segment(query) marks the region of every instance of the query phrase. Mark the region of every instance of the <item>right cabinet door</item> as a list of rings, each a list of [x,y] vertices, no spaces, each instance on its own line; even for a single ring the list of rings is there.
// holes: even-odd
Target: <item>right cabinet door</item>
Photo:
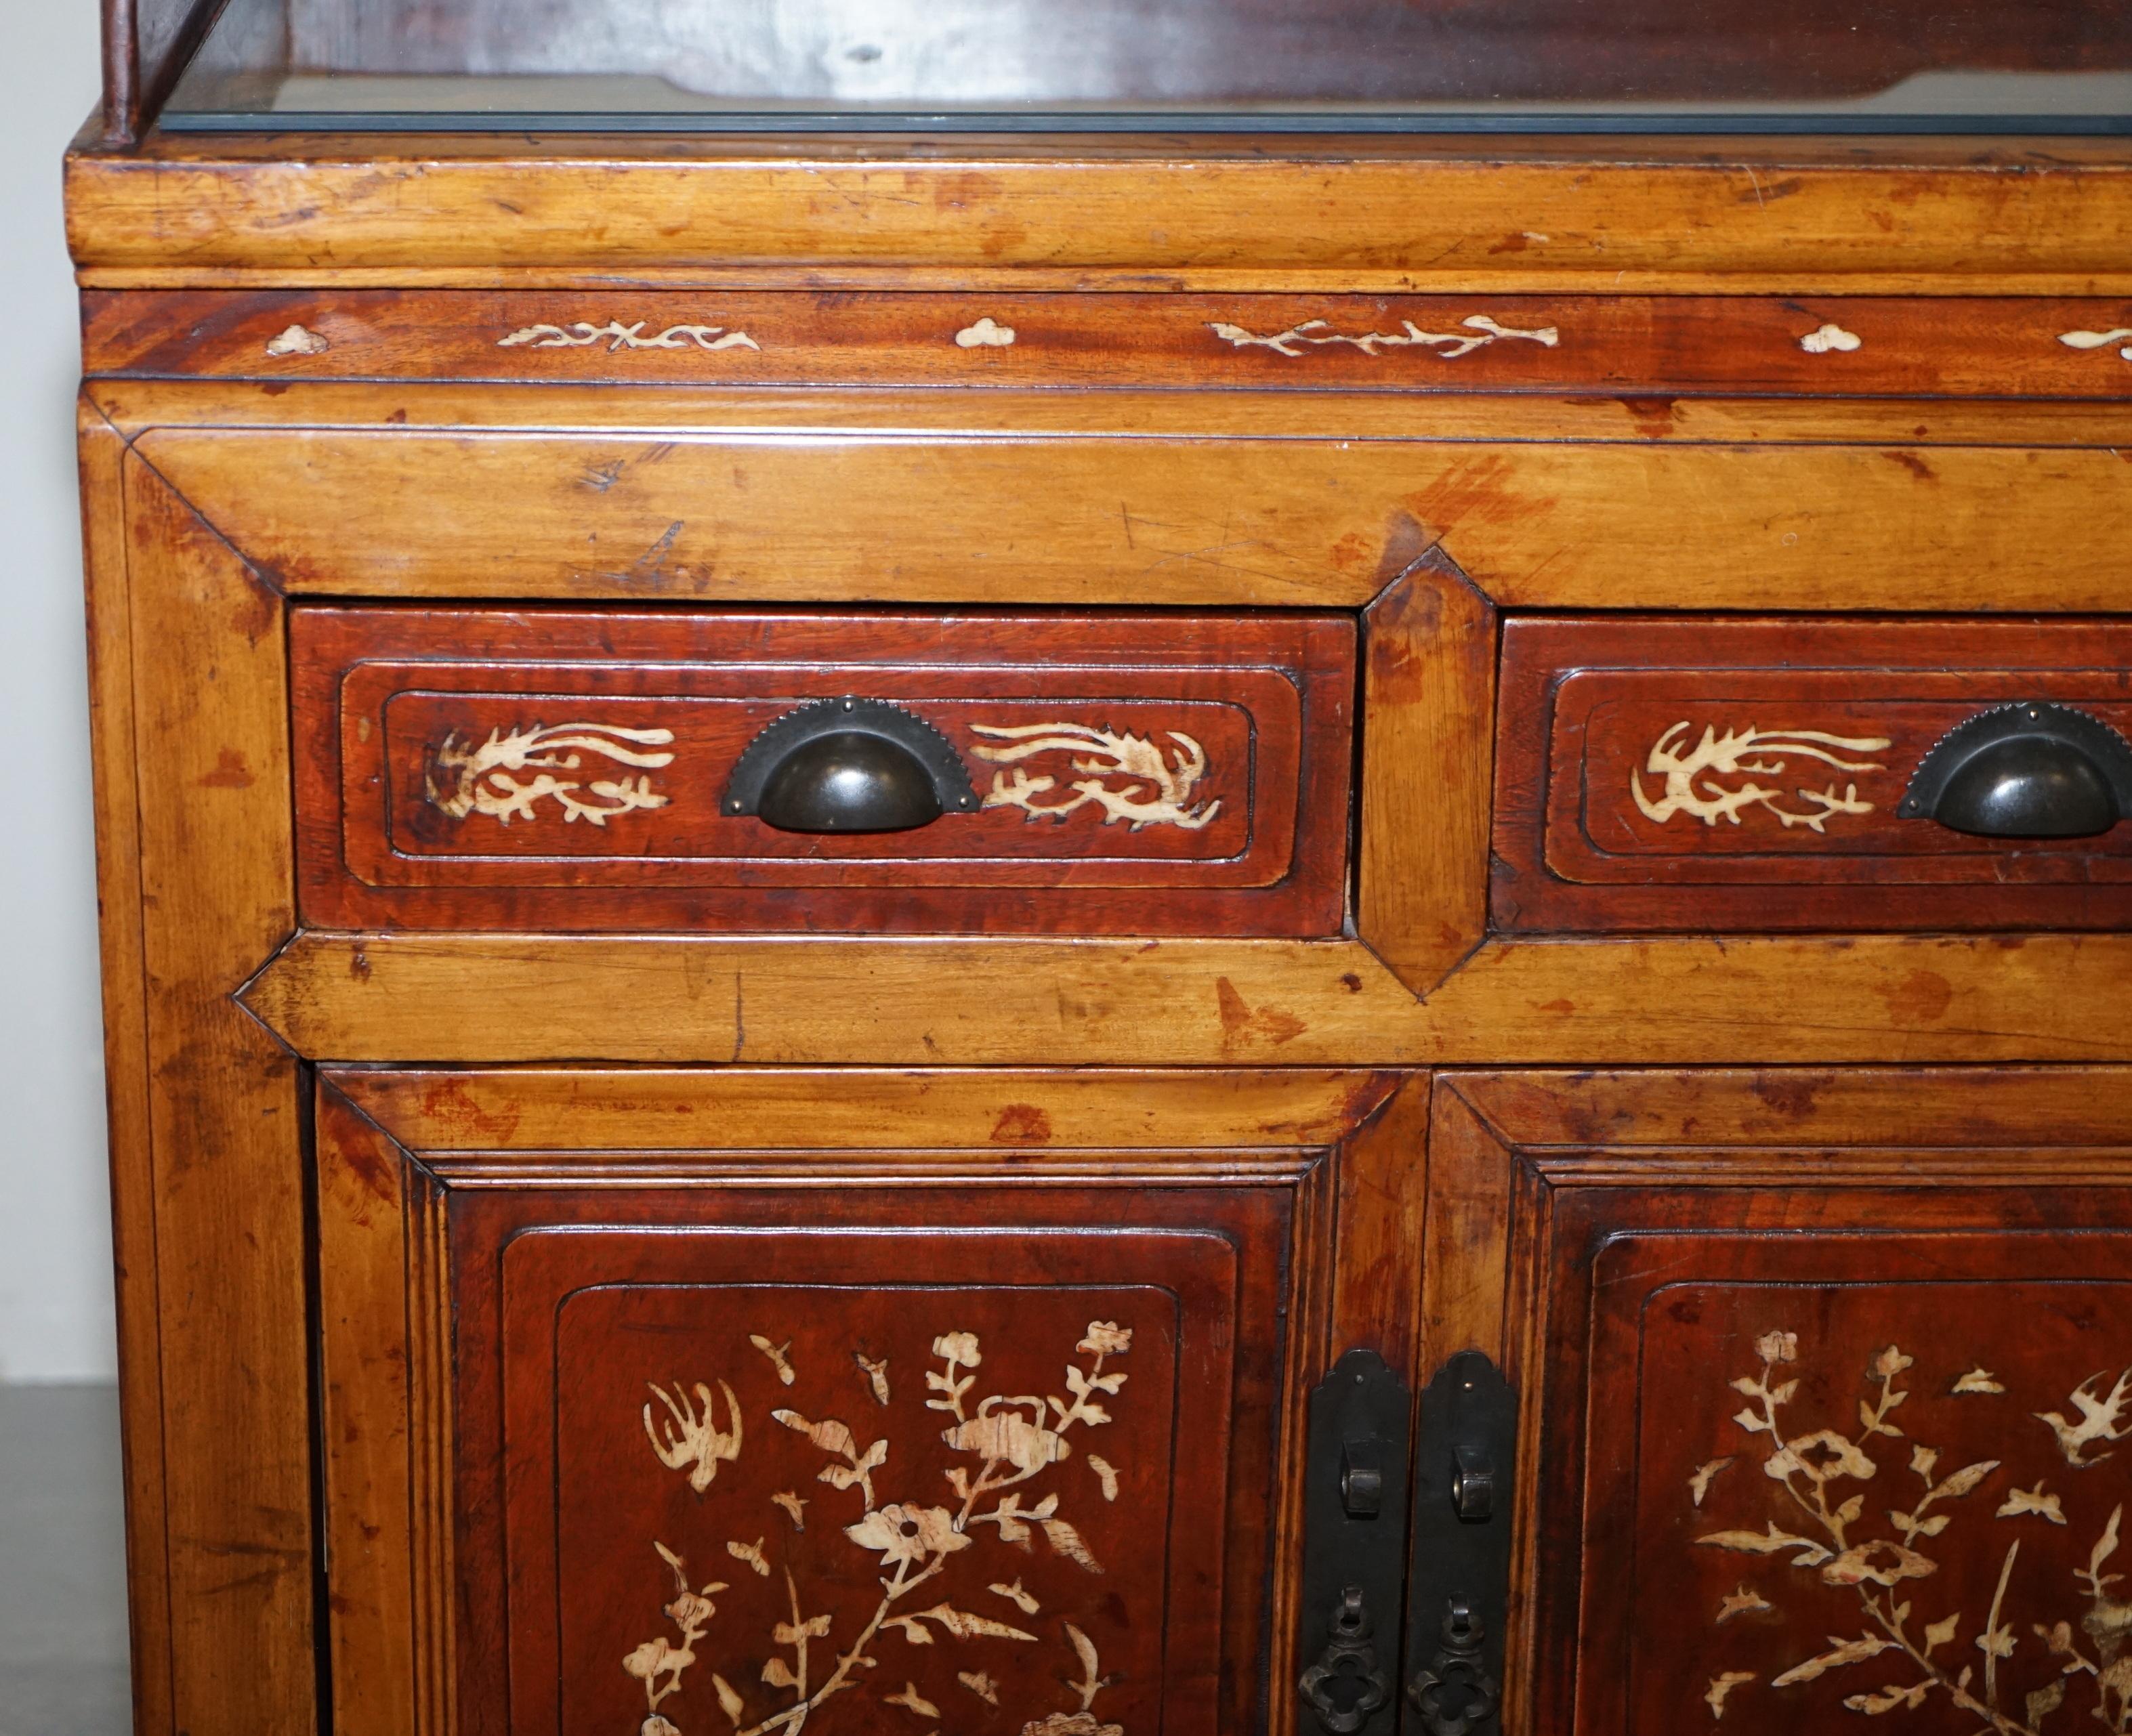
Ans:
[[[1942,1733],[2132,1732],[2132,1072],[2060,1068],[2019,1071],[1443,1075],[1432,1129],[1427,1333],[1435,1358],[1475,1347],[1501,1361],[1521,1398],[1504,1724],[1511,1731],[1640,1736],[1721,1726],[1726,1736],[1891,1727]]]

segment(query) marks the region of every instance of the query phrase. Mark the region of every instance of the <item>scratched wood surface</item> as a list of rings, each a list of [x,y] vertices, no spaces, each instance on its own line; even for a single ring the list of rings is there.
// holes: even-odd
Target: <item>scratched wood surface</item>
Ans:
[[[161,1732],[172,1724],[173,1652],[169,1579],[161,1570],[166,1523],[156,1178],[139,811],[132,770],[137,746],[127,523],[122,511],[125,444],[107,421],[84,400],[78,407],[85,577],[88,592],[89,688],[104,1035],[103,1057],[121,1382],[134,1719],[142,1729]]]
[[[315,1727],[312,1498],[301,1101],[297,1062],[237,1005],[234,991],[294,927],[285,621],[281,601],[151,472],[129,458],[119,497],[99,477],[89,510],[123,526],[133,687],[129,754],[102,764],[111,798],[137,803],[147,1152],[120,1147],[123,1248],[137,1246],[143,1181],[152,1202],[155,1295],[122,1292],[132,1344],[154,1333],[157,1379],[133,1386],[134,1429],[158,1432],[161,1451],[132,1460],[147,1513],[163,1514],[160,1552],[141,1562],[151,1636],[166,1596],[170,1646],[136,1662],[158,1676],[141,1704],[152,1715],[161,1696],[173,1728],[295,1736]],[[113,997],[121,1030],[136,1027],[124,988]],[[122,1112],[115,1124],[124,1140],[139,1126]],[[122,942],[111,962],[124,969],[131,946]]]
[[[1964,139],[1471,140],[862,139],[516,137],[466,135],[306,137],[300,172],[275,137],[152,136],[124,157],[75,153],[67,166],[71,245],[93,287],[267,287],[331,278],[348,286],[652,283],[799,288],[1125,287],[1505,293],[1539,286],[1602,293],[1949,293],[2125,296],[2132,288],[2121,243],[2132,202],[2132,164],[2111,141],[2061,140],[1989,148]]]
[[[2058,404],[1999,419],[1957,412],[1938,431],[1911,405],[1814,405],[1795,421],[1775,405],[1696,417],[1662,410],[1643,434],[1621,406],[1590,420],[1574,405],[1429,400],[1419,429],[1382,398],[1366,400],[1349,438],[1326,437],[1332,404],[1150,405],[1097,394],[936,395],[865,402],[614,403],[596,390],[550,405],[530,388],[452,389],[430,414],[478,418],[449,433],[402,426],[421,389],[198,387],[238,396],[239,427],[147,427],[135,448],[258,565],[296,593],[820,603],[867,601],[1357,607],[1436,545],[1494,603],[1525,607],[2113,609],[2123,602],[2118,516],[2132,497],[2132,472],[2110,441],[2132,434],[2122,407]],[[189,396],[185,387],[146,383],[99,388],[148,416]],[[588,434],[526,424],[591,411],[607,422],[647,413],[653,426]],[[371,429],[275,428],[272,417],[375,416]],[[794,514],[795,499],[835,500],[836,511]]]
[[[1491,940],[1424,1001],[1360,941],[736,938],[305,933],[281,951],[244,991],[245,1005],[303,1054],[387,1062],[413,1053],[442,1061],[921,1064],[1424,1064],[1789,1062],[2084,1060],[2132,1057],[2132,947],[2121,934],[1718,936]]]
[[[387,378],[677,385],[1170,386],[1194,388],[1611,393],[1654,400],[1680,393],[1789,392],[1823,396],[2005,395],[2097,399],[2132,396],[2132,377],[2106,334],[2132,326],[2132,301],[1861,297],[1433,296],[945,294],[849,295],[619,290],[611,293],[287,290],[91,292],[84,297],[84,371],[91,376],[352,380]]]
[[[658,1543],[684,1556],[691,1585],[722,1580],[694,1648],[702,1664],[652,1676],[668,1718],[721,1701],[711,1671],[761,1718],[798,1690],[766,1666],[794,1588],[845,1638],[809,1679],[818,1690],[881,1595],[881,1569],[848,1532],[931,1508],[926,1484],[956,1463],[923,1407],[939,1341],[963,1332],[977,1390],[1048,1391],[1101,1329],[1119,1383],[1023,1505],[1069,1523],[1018,1554],[978,1524],[892,1618],[937,1623],[939,1605],[1015,1631],[943,1622],[926,1652],[898,1635],[886,1662],[818,1710],[825,1721],[914,1715],[907,1695],[973,1716],[1048,1714],[1059,1681],[1090,1680],[1066,1621],[1095,1643],[1116,1716],[1151,1707],[1182,1729],[1293,1728],[1286,1676],[1299,1398],[1325,1369],[1332,1319],[1408,1364],[1420,1158],[1426,1133],[1426,1082],[1372,1073],[701,1072],[579,1068],[564,1072],[336,1071],[327,1080],[319,1141],[325,1237],[341,1256],[325,1313],[329,1488],[341,1491],[332,1620],[341,1707],[382,1732],[443,1730],[440,1710],[408,1692],[406,1656],[439,1648],[459,1686],[456,1729],[521,1734],[645,1716],[646,1684],[621,1662],[663,1627],[675,1586]],[[450,1476],[439,1492],[407,1371],[409,1348],[447,1310],[456,1322]],[[892,1442],[887,1463],[833,1489],[816,1475],[823,1451],[778,1410]],[[457,1514],[455,1558],[420,1555],[407,1517],[441,1495]],[[655,1384],[713,1431],[647,1437],[641,1411]],[[398,1205],[405,1189],[442,1191],[443,1215]],[[455,1622],[444,1629],[438,1575],[451,1576]]]
[[[2132,1081],[2115,1072],[1798,1073],[1444,1076],[1435,1120],[1459,1130],[1431,1153],[1430,1255],[1505,1274],[1481,1309],[1457,1300],[1431,1318],[1505,1360],[1523,1390],[1520,1550],[1526,1614],[1513,1639],[1512,1719],[1532,1728],[1615,1735],[1721,1717],[1755,1732],[1839,1727],[1885,1705],[1930,1707],[1942,1727],[2032,1736],[2058,1707],[2092,1706],[2099,1689],[2051,1642],[2056,1621],[2085,1645],[2106,1589],[2084,1579],[2127,1491],[2105,1438],[2123,1414],[2124,1308],[2110,1302],[2132,1283]]]

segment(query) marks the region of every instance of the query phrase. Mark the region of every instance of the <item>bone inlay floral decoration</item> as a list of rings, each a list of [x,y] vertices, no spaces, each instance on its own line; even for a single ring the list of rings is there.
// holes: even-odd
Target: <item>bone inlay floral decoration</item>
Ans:
[[[1744,811],[1760,806],[1788,829],[1799,826],[1822,834],[1832,817],[1871,813],[1875,804],[1859,798],[1856,782],[1847,782],[1840,795],[1832,779],[1820,791],[1799,787],[1790,794],[1802,807],[1787,807],[1785,790],[1757,783],[1755,778],[1783,776],[1790,759],[1806,759],[1846,773],[1884,770],[1878,761],[1843,757],[1882,751],[1893,745],[1889,738],[1849,738],[1814,731],[1729,730],[1721,736],[1709,726],[1693,746],[1685,745],[1691,725],[1684,720],[1669,727],[1649,750],[1642,773],[1631,772],[1631,792],[1640,813],[1661,825],[1682,813],[1713,827],[1721,818],[1738,826]],[[1642,780],[1645,774],[1664,779],[1661,792],[1655,799],[1647,794]]]
[[[1398,333],[1342,333],[1324,319],[1307,320],[1275,334],[1260,335],[1229,323],[1209,323],[1213,333],[1236,348],[1263,348],[1289,358],[1304,356],[1310,348],[1350,347],[1374,357],[1380,349],[1424,348],[1446,360],[1455,360],[1504,339],[1530,342],[1549,348],[1558,346],[1560,334],[1555,327],[1522,329],[1505,327],[1487,315],[1473,315],[1460,322],[1462,329],[1449,333],[1429,333],[1404,319]]]
[[[726,1541],[723,1552],[747,1573],[780,1578],[789,1617],[771,1629],[771,1656],[753,1676],[734,1663],[718,1669],[717,1599],[731,1584],[713,1578],[697,1585],[684,1553],[652,1540],[673,1595],[660,1608],[671,1628],[635,1647],[621,1667],[643,1686],[646,1710],[636,1736],[798,1736],[838,1695],[853,1695],[840,1727],[862,1732],[895,1728],[894,1719],[940,1720],[944,1704],[974,1710],[966,1695],[1000,1707],[998,1648],[1057,1644],[1073,1659],[1073,1673],[1059,1672],[1067,1704],[1057,1710],[1008,1707],[1020,1736],[1126,1736],[1121,1725],[1101,1722],[1094,1705],[1110,1683],[1092,1639],[1071,1620],[1046,1619],[1040,1599],[998,1575],[1040,1535],[1051,1551],[1092,1575],[1105,1571],[1062,1509],[1064,1499],[1116,1499],[1116,1476],[1059,1477],[1078,1433],[1105,1426],[1127,1375],[1105,1364],[1131,1350],[1132,1327],[1090,1321],[1062,1377],[1066,1396],[981,1394],[983,1349],[976,1333],[953,1330],[934,1338],[923,1406],[944,1445],[965,1460],[946,1470],[943,1492],[891,1487],[896,1418],[860,1428],[837,1417],[777,1408],[747,1431],[729,1385],[716,1379],[730,1417],[724,1430],[712,1424],[712,1381],[652,1386],[643,1422],[661,1465],[684,1472],[699,1496],[743,1448],[794,1455],[793,1475],[826,1484],[848,1511],[834,1519],[879,1585],[870,1612],[833,1609],[785,1563],[785,1538],[804,1532],[804,1500],[782,1490],[766,1513],[713,1513],[727,1528],[763,1532],[755,1541]],[[843,1381],[821,1390],[822,1402],[841,1404],[853,1395]],[[1030,1484],[1049,1476],[1058,1484],[1032,1500]],[[757,1655],[738,1636],[732,1656]],[[716,1559],[718,1545],[703,1544],[702,1558]]]
[[[606,343],[609,353],[651,349],[678,350],[694,347],[708,352],[739,348],[759,351],[761,346],[747,333],[712,325],[676,324],[650,336],[645,333],[646,320],[627,324],[611,319],[604,323],[575,322],[567,327],[545,323],[515,330],[498,340],[497,347],[548,348],[583,348]]]
[[[635,729],[606,724],[574,723],[550,727],[537,724],[507,731],[498,727],[478,747],[452,733],[432,752],[425,779],[425,794],[431,803],[455,820],[482,813],[507,825],[516,818],[534,822],[547,811],[539,804],[551,799],[566,823],[582,820],[600,827],[612,816],[665,806],[670,798],[653,790],[648,773],[582,782],[555,775],[581,768],[583,755],[591,754],[626,767],[660,769],[673,762],[672,753],[642,750],[663,747],[675,739],[668,729]]]
[[[2086,352],[2106,348],[2114,344],[2125,343],[2117,353],[2125,360],[2132,361],[2132,328],[2120,328],[2105,331],[2077,330],[2060,334],[2059,341],[2067,347]]]
[[[1194,804],[1194,791],[1208,770],[1208,755],[1197,739],[1177,731],[1164,731],[1172,746],[1166,750],[1149,738],[1065,722],[1013,727],[972,725],[972,732],[1002,745],[978,745],[972,750],[979,758],[1015,768],[996,774],[981,807],[1021,808],[1026,818],[1064,821],[1071,813],[1092,804],[1101,811],[1104,824],[1123,821],[1134,831],[1163,823],[1196,831],[1212,822],[1222,806],[1219,799]],[[1069,781],[1062,797],[1055,776],[1029,774],[1017,763],[1047,754],[1065,754],[1079,778]]]
[[[1811,1599],[1814,1631],[1829,1634],[1825,1645],[1763,1682],[1758,1671],[1726,1669],[1712,1676],[1703,1700],[1717,1719],[1745,1695],[1781,1692],[1873,1662],[1874,1668],[1842,1705],[1869,1717],[1940,1703],[1962,1719],[1931,1726],[2041,1736],[2052,1716],[2084,1699],[2094,1719],[2116,1736],[2132,1729],[2132,1604],[2116,1594],[2125,1575],[2106,1571],[2121,1547],[2122,1503],[2093,1537],[2079,1539],[2087,1560],[2048,1608],[2018,1607],[2008,1595],[2024,1540],[2069,1524],[2051,1481],[2081,1475],[2108,1456],[2103,1445],[2132,1437],[2132,1371],[2084,1380],[2060,1409],[2019,1410],[2006,1418],[2004,1460],[1995,1457],[1949,1468],[1921,1435],[1925,1419],[1897,1414],[1919,1390],[1936,1390],[1955,1403],[2009,1402],[2005,1384],[1980,1367],[1920,1386],[1915,1358],[1890,1344],[1868,1359],[1854,1430],[1804,1427],[1786,1416],[1804,1387],[1830,1391],[1802,1364],[1799,1335],[1779,1328],[1755,1340],[1759,1369],[1730,1383],[1748,1402],[1732,1420],[1744,1438],[1742,1453],[1706,1465],[1692,1480],[1694,1507],[1721,1506],[1729,1493],[1760,1528],[1716,1529],[1696,1537],[1697,1545],[1758,1560],[1759,1590],[1745,1585],[1721,1601],[1717,1624]],[[2005,1551],[1996,1575],[1958,1584],[1941,1576],[1943,1533],[1996,1526]],[[1722,1475],[1742,1455],[1764,1475]],[[1785,1714],[1799,1729],[1810,1714],[1793,1700]]]

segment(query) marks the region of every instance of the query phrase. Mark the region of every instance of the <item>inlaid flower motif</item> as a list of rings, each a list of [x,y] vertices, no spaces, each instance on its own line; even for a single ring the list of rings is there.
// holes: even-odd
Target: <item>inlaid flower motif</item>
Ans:
[[[1845,1585],[1870,1584],[1890,1587],[1904,1580],[1927,1577],[1937,1571],[1937,1565],[1922,1554],[1890,1540],[1878,1539],[1846,1550],[1821,1568],[1822,1577],[1827,1584]]]
[[[697,1736],[703,1689],[742,1736],[811,1730],[825,1703],[848,1694],[881,1663],[876,1643],[897,1634],[906,1647],[939,1647],[960,1687],[997,1709],[1004,1727],[1037,1736],[1126,1736],[1123,1726],[1101,1722],[1093,1705],[1116,1679],[1102,1671],[1094,1642],[1069,1619],[1058,1624],[1081,1668],[1064,1710],[1045,1714],[1009,1704],[994,1647],[1035,1645],[1040,1633],[975,1608],[950,1588],[963,1553],[982,1539],[1028,1551],[1039,1537],[1054,1554],[1093,1575],[1106,1571],[1061,1504],[1081,1498],[1117,1499],[1118,1467],[1091,1453],[1089,1477],[1025,1496],[1020,1486],[1070,1455],[1069,1432],[1110,1426],[1108,1408],[1132,1377],[1104,1362],[1131,1349],[1131,1328],[1100,1321],[1088,1322],[1079,1361],[1064,1369],[1064,1398],[1050,1393],[977,1396],[981,1349],[976,1332],[951,1331],[931,1339],[938,1365],[924,1372],[925,1407],[949,1425],[941,1438],[963,1458],[937,1470],[953,1496],[944,1506],[915,1499],[877,1503],[875,1477],[923,1475],[921,1469],[890,1469],[896,1395],[886,1383],[887,1360],[855,1350],[882,1435],[864,1446],[847,1422],[780,1406],[769,1417],[826,1455],[817,1478],[861,1507],[843,1535],[879,1562],[879,1599],[872,1614],[809,1606],[819,1594],[807,1585],[805,1545],[790,1561],[771,1557],[804,1530],[806,1502],[789,1489],[768,1497],[790,1523],[777,1528],[778,1550],[734,1536],[732,1514],[722,1514],[712,1542],[768,1580],[781,1571],[790,1617],[771,1628],[773,1656],[745,1663],[707,1638],[724,1583],[691,1585],[680,1554],[654,1542],[675,1583],[664,1611],[680,1638],[646,1642],[622,1661],[626,1673],[643,1685],[647,1705],[637,1736],[683,1736],[661,1705],[679,1694],[689,1736]],[[722,1381],[730,1422],[717,1427],[708,1386],[654,1391],[667,1408],[665,1429],[646,1406],[646,1435],[661,1464],[703,1472],[690,1484],[703,1494],[717,1465],[739,1456],[741,1407]],[[841,1729],[867,1729],[859,1702],[900,1706],[923,1719],[940,1715],[913,1676],[902,1695],[849,1695]],[[804,1394],[813,1371],[791,1361],[791,1342],[751,1333],[748,1340],[776,1368],[780,1384]],[[1026,1619],[1045,1607],[1017,1580],[989,1585]],[[750,1679],[785,1701],[765,1714]],[[737,1497],[729,1479],[711,1498],[730,1508]],[[929,1604],[919,1608],[915,1593],[939,1581]],[[708,1663],[684,1681],[702,1646]],[[824,1648],[833,1629],[856,1638]]]
[[[933,1354],[957,1366],[975,1368],[981,1364],[978,1338],[974,1333],[958,1331],[939,1336],[932,1341]]]
[[[1731,1420],[1747,1436],[1769,1443],[1764,1468],[1788,1503],[1787,1523],[1703,1532],[1693,1542],[1765,1560],[1765,1573],[1804,1574],[1848,1595],[1837,1606],[1865,1626],[1853,1637],[1815,1623],[1828,1645],[1767,1679],[1767,1689],[1782,1695],[1870,1662],[1885,1674],[1841,1699],[1845,1710],[1870,1718],[1919,1709],[1938,1696],[1965,1727],[2002,1736],[2069,1736],[2065,1719],[2045,1725],[2086,1695],[2090,1714],[2115,1736],[2132,1736],[2132,1607],[2115,1595],[2124,1577],[2106,1570],[2122,1547],[2125,1503],[2115,1505],[2073,1583],[2090,1606],[2075,1619],[2039,1620],[2014,1612],[2023,1597],[2066,1595],[2058,1575],[2016,1576],[2025,1543],[2038,1542],[2036,1521],[2065,1530],[2080,1523],[2057,1493],[2012,1481],[2021,1469],[1996,1457],[1975,1460],[1942,1474],[1942,1450],[1917,1436],[1942,1421],[1905,1409],[1916,1393],[1900,1384],[1918,1360],[1888,1344],[1866,1357],[1856,1436],[1827,1429],[1785,1438],[1782,1412],[1799,1397],[1803,1379],[1776,1379],[1774,1369],[1798,1359],[1795,1336],[1770,1331],[1755,1340],[1761,1370],[1728,1383],[1751,1403]],[[2094,1443],[2131,1436],[2132,1369],[2105,1395],[2107,1372],[2091,1375],[2071,1395],[2079,1422],[2058,1412],[2033,1411],[2067,1465],[2088,1470],[2108,1455],[2088,1455]],[[1995,1579],[1947,1572],[1929,1551],[1952,1527],[1973,1532],[1994,1521],[2010,1527]],[[1973,1412],[1976,1398],[2005,1397],[2009,1386],[1973,1360],[1958,1378],[1937,1374],[1922,1388]],[[1713,1720],[1725,1718],[1738,1700],[1765,1693],[1760,1671],[1728,1669],[1710,1676],[1704,1699]],[[1841,1494],[1830,1486],[1846,1479],[1871,1484],[1901,1459],[1876,1464],[1861,1450],[1875,1436],[1902,1443],[1908,1460],[1894,1484]],[[1717,1604],[1718,1624],[1741,1613],[1781,1612],[1779,1604],[1745,1584]],[[1737,1455],[1708,1461],[1688,1482],[1693,1505],[1703,1508],[1716,1474]],[[1800,1703],[1785,1703],[1789,1727],[1804,1727]],[[1884,1518],[1896,1537],[1862,1536]]]
[[[944,1508],[890,1503],[867,1514],[859,1523],[844,1527],[846,1535],[863,1548],[881,1553],[882,1566],[891,1568],[905,1562],[920,1562],[931,1556],[944,1556],[970,1547],[972,1538],[956,1529],[953,1517]]]
[[[1781,1483],[1794,1474],[1803,1474],[1814,1482],[1822,1484],[1845,1476],[1864,1481],[1874,1477],[1877,1466],[1850,1439],[1832,1430],[1823,1430],[1789,1441],[1765,1463],[1765,1475]]]
[[[1772,1331],[1762,1335],[1756,1341],[1756,1351],[1762,1362],[1771,1364],[1795,1362],[1798,1355],[1798,1339],[1795,1331]]]
[[[699,1628],[708,1623],[716,1614],[715,1607],[709,1597],[695,1593],[684,1591],[664,1607],[664,1613],[678,1625],[684,1628]],[[705,1589],[713,1591],[726,1589],[723,1585],[714,1585]]]
[[[1016,1411],[1002,1409],[980,1413],[944,1432],[943,1441],[958,1451],[971,1453],[986,1460],[1011,1464],[1016,1470],[1028,1475],[1068,1457],[1072,1446],[1058,1434],[1037,1425]]]
[[[1125,1736],[1122,1725],[1101,1723],[1092,1712],[1054,1712],[1041,1720],[1025,1724],[1019,1736]]]
[[[1891,1379],[1914,1365],[1914,1359],[1900,1351],[1897,1346],[1891,1345],[1877,1352],[1870,1369],[1873,1378],[1881,1380]]]
[[[1078,1352],[1101,1355],[1127,1353],[1131,1347],[1132,1331],[1109,1321],[1090,1321],[1083,1338],[1076,1346]]]
[[[686,1652],[676,1652],[665,1638],[655,1638],[636,1647],[624,1661],[623,1667],[629,1675],[647,1682],[674,1668],[677,1662],[687,1657]]]

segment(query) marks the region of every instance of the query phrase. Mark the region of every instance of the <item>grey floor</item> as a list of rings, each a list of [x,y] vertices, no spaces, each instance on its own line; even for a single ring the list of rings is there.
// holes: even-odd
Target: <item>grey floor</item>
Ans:
[[[26,1387],[0,1385],[0,1736],[123,1736],[130,1730],[118,1407],[115,1389],[101,1386]]]

